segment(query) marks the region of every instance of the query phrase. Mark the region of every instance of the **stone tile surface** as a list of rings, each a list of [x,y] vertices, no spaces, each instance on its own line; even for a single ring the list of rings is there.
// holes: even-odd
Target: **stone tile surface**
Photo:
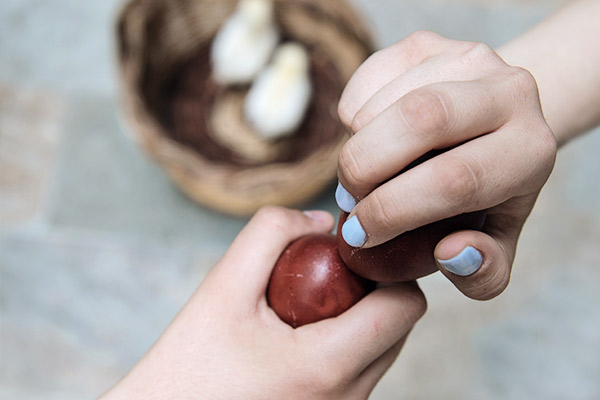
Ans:
[[[155,340],[247,220],[216,214],[193,204],[172,186],[163,173],[129,140],[120,127],[115,91],[112,24],[120,2],[115,0],[101,2],[5,0],[0,12],[0,399],[76,399],[96,397],[124,374]],[[554,172],[523,232],[510,286],[500,298],[482,303],[466,299],[438,274],[421,280],[429,301],[429,312],[413,332],[401,356],[372,395],[372,399],[573,399],[590,400],[599,398],[600,353],[599,266],[600,218],[600,132],[596,131],[562,149]],[[549,14],[561,1],[472,0],[378,1],[354,0],[370,20],[382,46],[393,43],[416,29],[430,29],[453,38],[483,41],[497,47]],[[336,212],[333,188],[305,208],[321,208]]]
[[[62,131],[62,120],[65,111],[61,98],[28,90],[20,91],[0,86],[0,227],[28,222],[40,217],[49,190],[48,183],[55,161]]]
[[[147,235],[176,240],[188,238],[197,244],[212,236],[222,236],[224,240],[232,240],[232,234],[242,227],[246,220],[216,214],[198,207],[176,190],[159,167],[150,161],[142,151],[135,147],[119,126],[117,105],[112,99],[88,97],[80,97],[65,122],[67,139],[62,149],[62,156],[58,166],[52,197],[53,207],[48,219],[55,225],[107,231],[128,232],[143,232]]]
[[[122,1],[116,0],[105,0],[91,3],[74,0],[39,1],[3,0],[0,15],[0,60],[0,82],[16,84],[22,87],[39,88],[65,94],[78,93],[82,91],[111,95],[115,87],[114,71],[113,20]]]
[[[27,388],[41,399],[44,393],[68,396],[68,393],[92,396],[101,392],[126,372],[151,345],[203,278],[205,271],[197,265],[213,265],[225,249],[220,243],[211,243],[198,247],[196,252],[190,252],[183,246],[166,247],[161,243],[150,243],[147,237],[133,237],[121,234],[103,234],[91,231],[57,229],[50,233],[18,232],[4,237],[0,243],[0,264],[2,268],[2,290],[0,296],[2,316],[2,373],[0,377],[0,392]]]
[[[429,1],[407,0],[400,2],[393,0],[380,0],[376,1],[360,0],[354,0],[355,4],[364,10],[368,20],[381,46],[384,47],[392,44],[413,32],[420,30],[430,30],[452,39],[461,40],[480,41],[495,47],[502,45],[545,17],[550,12],[557,7],[551,3],[535,1],[514,4],[504,1],[476,2],[446,1]]]

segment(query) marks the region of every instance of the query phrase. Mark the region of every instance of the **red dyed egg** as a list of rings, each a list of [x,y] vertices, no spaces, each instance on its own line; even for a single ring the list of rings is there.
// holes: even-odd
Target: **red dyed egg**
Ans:
[[[345,266],[338,252],[335,235],[327,234],[315,234],[302,237],[290,244],[284,251],[277,262],[272,272],[267,292],[267,299],[270,306],[282,320],[295,328],[310,323],[337,316],[350,308],[374,288],[374,283],[355,274]]]
[[[414,280],[432,273],[438,270],[433,254],[436,245],[447,235],[458,230],[480,230],[483,226],[487,214],[485,210],[460,215],[432,223],[404,233],[385,243],[371,248],[355,248],[347,244],[342,237],[341,228],[347,217],[348,213],[342,212],[338,225],[337,242],[340,255],[347,267],[359,275],[377,282],[400,282]]]

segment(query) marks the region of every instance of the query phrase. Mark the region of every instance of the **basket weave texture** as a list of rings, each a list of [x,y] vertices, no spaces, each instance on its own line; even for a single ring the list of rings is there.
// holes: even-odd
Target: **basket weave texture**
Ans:
[[[123,111],[129,130],[137,141],[164,169],[175,184],[196,202],[229,214],[247,215],[268,204],[294,206],[311,199],[332,181],[336,173],[337,155],[347,136],[336,114],[337,102],[345,84],[355,70],[374,49],[370,35],[358,14],[343,0],[274,0],[275,17],[283,39],[303,43],[309,51],[313,96],[303,123],[293,135],[273,141],[261,139],[244,120],[242,109],[247,87],[220,87],[211,77],[209,51],[212,38],[236,6],[238,0],[131,0],[122,8],[117,25],[118,58]]]

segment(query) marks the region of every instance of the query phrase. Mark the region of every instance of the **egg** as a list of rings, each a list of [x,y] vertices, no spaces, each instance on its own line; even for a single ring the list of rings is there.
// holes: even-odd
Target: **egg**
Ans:
[[[417,279],[430,274],[438,270],[433,254],[436,246],[443,238],[451,233],[461,230],[482,230],[487,214],[486,210],[461,214],[426,225],[404,233],[380,245],[369,248],[356,248],[347,244],[342,236],[341,229],[349,214],[343,211],[340,215],[337,232],[337,242],[339,251],[343,260],[350,269],[359,275],[378,282],[403,282]],[[400,174],[418,165],[451,149],[429,151],[408,165]]]
[[[276,263],[271,275],[267,291],[267,302],[281,320],[295,328],[325,319],[335,317],[347,310],[374,289],[374,283],[355,274],[347,268],[341,258],[337,248],[336,237],[330,234],[312,234],[300,238],[290,244],[284,251]]]
[[[379,282],[403,282],[417,279],[430,274],[438,270],[433,253],[438,242],[450,233],[460,230],[480,230],[483,226],[487,214],[484,210],[459,215],[429,224],[404,233],[383,244],[369,248],[356,248],[347,244],[341,236],[341,227],[349,214],[345,212],[341,213],[338,225],[337,242],[340,255],[347,267],[359,275],[368,279]]]

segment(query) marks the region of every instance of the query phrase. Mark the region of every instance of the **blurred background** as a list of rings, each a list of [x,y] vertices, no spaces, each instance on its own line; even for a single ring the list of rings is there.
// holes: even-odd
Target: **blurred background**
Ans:
[[[0,16],[0,399],[80,399],[97,397],[128,371],[160,334],[247,220],[213,212],[192,203],[171,184],[164,172],[139,149],[122,128],[117,90],[114,23],[122,1],[30,0],[2,0]],[[378,399],[600,399],[600,211],[600,134],[595,131],[561,149],[555,170],[522,234],[511,285],[500,298],[484,303],[466,299],[438,274],[420,280],[429,302],[429,312],[415,328],[401,356],[371,396]],[[375,33],[378,47],[389,45],[415,30],[427,29],[455,39],[482,41],[497,47],[538,22],[561,4],[561,0],[374,0],[354,0]],[[338,214],[331,187],[304,208],[322,208]]]

